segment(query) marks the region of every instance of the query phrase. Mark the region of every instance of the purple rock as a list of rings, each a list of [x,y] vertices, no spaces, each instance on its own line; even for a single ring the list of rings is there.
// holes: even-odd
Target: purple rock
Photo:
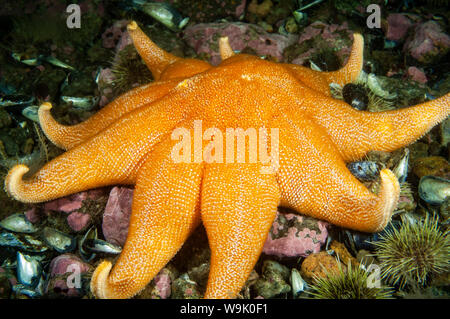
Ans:
[[[111,27],[107,28],[103,34],[102,35],[102,43],[104,48],[108,48],[111,49],[116,47],[123,34],[126,32],[126,27],[128,23],[128,20],[119,20],[114,23]]]
[[[344,66],[350,54],[353,40],[352,32],[348,27],[347,21],[341,25],[333,24],[329,25],[319,21],[316,21],[303,29],[299,38],[296,44],[299,48],[307,47],[309,49],[299,52],[298,56],[290,58],[291,63],[302,65],[309,60],[316,54],[325,47],[334,48],[332,49],[339,58]],[[306,47],[303,43],[307,41],[311,42]]]
[[[413,24],[412,22],[406,15],[398,13],[393,13],[395,14],[390,14],[387,18],[387,23],[388,25],[386,33],[386,38],[389,40],[400,41],[404,39],[409,29]]]
[[[49,279],[47,286],[46,292],[51,298],[55,294],[59,296],[67,297],[72,298],[77,298],[82,297],[83,293],[82,292],[81,287],[70,287],[69,289],[68,282],[68,275],[58,275]]]
[[[75,269],[79,270],[81,274],[89,271],[91,267],[90,265],[84,262],[78,257],[72,254],[64,254],[59,256],[58,256],[51,261],[50,266],[50,276],[63,275],[68,272],[73,273]]]
[[[92,199],[96,199],[104,194],[104,189],[94,189],[88,191],[82,192],[51,201],[44,204],[44,210],[47,214],[51,211],[56,211],[68,213],[75,211],[82,207],[82,201],[88,198]]]
[[[407,71],[408,77],[415,81],[422,83],[427,83],[428,80],[424,72],[418,68],[413,66],[410,66]]]
[[[56,296],[71,297],[80,297],[84,295],[82,284],[81,275],[85,274],[91,271],[91,266],[83,261],[75,255],[71,254],[63,254],[53,259],[50,264],[50,271],[49,269],[50,276],[48,284],[45,292],[51,297],[55,294]]]
[[[32,207],[32,208],[25,212],[25,215],[28,221],[30,221],[32,223],[38,223],[40,220],[41,219],[38,213],[37,214],[37,209],[36,207]]]
[[[241,51],[249,49],[257,55],[266,55],[271,56],[281,62],[283,58],[283,52],[285,48],[296,41],[297,37],[294,35],[286,36],[278,34],[268,33],[261,27],[256,25],[238,22],[225,22],[223,23],[204,23],[191,26],[186,28],[184,33],[183,38],[191,47],[193,47],[197,54],[205,54],[209,58],[209,62],[217,66],[221,61],[219,50],[218,41],[219,37],[227,36],[233,50]]]
[[[324,244],[328,235],[327,228],[328,223],[306,216],[301,216],[291,213],[283,213],[278,212],[262,251],[266,254],[281,257],[305,257],[312,253],[319,252],[322,244]]]
[[[407,39],[403,48],[404,51],[418,61],[425,64],[432,63],[437,61],[450,51],[450,36],[443,31],[438,23],[434,21],[429,21],[418,25],[414,29],[414,33]]]
[[[70,213],[70,214],[67,218],[68,225],[75,231],[78,232],[85,229],[89,224],[90,226],[91,218],[89,214],[82,213],[77,211]]]
[[[131,213],[131,206],[133,193],[133,189],[122,187],[114,187],[111,191],[105,209],[102,226],[103,234],[108,242],[118,245],[123,246],[125,243],[128,232],[129,220]]]
[[[171,285],[172,281],[168,272],[164,269],[158,273],[155,277],[154,279],[155,287],[158,291],[159,295],[162,299],[167,299],[171,294]]]
[[[100,71],[100,72],[98,80],[98,89],[100,93],[101,97],[99,103],[102,107],[109,103],[113,98],[114,94],[113,89],[113,82],[115,79],[115,77],[111,69],[112,68],[105,68]]]

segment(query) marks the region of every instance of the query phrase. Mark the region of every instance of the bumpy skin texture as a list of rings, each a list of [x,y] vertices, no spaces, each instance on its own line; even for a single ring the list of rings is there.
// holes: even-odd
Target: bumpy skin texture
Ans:
[[[91,289],[98,298],[128,298],[139,292],[175,254],[192,231],[203,221],[211,248],[211,269],[205,298],[233,298],[239,292],[256,262],[275,216],[278,204],[288,206],[302,213],[326,220],[340,226],[367,232],[375,232],[384,228],[389,220],[399,197],[399,183],[390,170],[381,171],[381,186],[378,196],[370,192],[346,169],[346,162],[362,158],[369,150],[391,151],[413,142],[449,114],[450,94],[430,102],[400,110],[376,113],[357,111],[345,103],[329,96],[329,84],[333,81],[342,85],[356,79],[361,69],[363,38],[355,34],[355,42],[348,65],[336,72],[317,72],[300,66],[273,63],[245,54],[235,55],[225,38],[220,41],[223,62],[216,68],[202,61],[178,58],[160,49],[132,21],[128,29],[137,49],[154,75],[156,82],[133,90],[115,100],[86,122],[72,127],[61,126],[50,116],[50,104],[42,105],[39,112],[42,127],[50,140],[69,151],[47,164],[31,178],[22,179],[28,168],[22,164],[12,168],[5,181],[7,191],[18,200],[31,203],[47,201],[91,188],[115,184],[133,184],[135,189],[128,239],[114,269],[109,261],[102,261],[92,276]],[[171,138],[175,128],[193,129],[197,120],[202,120],[202,133],[208,128],[218,128],[224,136],[227,128],[279,128],[279,145],[265,146],[269,155],[272,149],[279,149],[279,168],[272,174],[263,173],[263,163],[194,161],[199,154],[194,152],[189,163],[176,163],[170,154],[179,141]],[[209,145],[210,140],[203,140],[203,146]],[[272,157],[273,169],[278,167]]]

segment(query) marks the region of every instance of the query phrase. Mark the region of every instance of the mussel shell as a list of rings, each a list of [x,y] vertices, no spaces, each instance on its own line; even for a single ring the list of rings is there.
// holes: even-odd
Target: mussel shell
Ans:
[[[298,270],[294,268],[293,268],[291,272],[291,277],[290,277],[292,289],[293,297],[296,298],[303,292],[307,289],[307,285],[306,281],[302,278]]]
[[[391,221],[383,230],[377,233],[366,233],[350,230],[344,230],[344,243],[347,249],[351,252],[356,256],[357,252],[362,249],[369,251],[374,251],[375,247],[372,242],[376,242],[380,240],[382,236],[386,235],[386,232],[390,231],[393,229],[399,229],[402,223],[398,221]]]
[[[408,172],[409,154],[409,149],[405,148],[404,153],[402,157],[392,170],[394,174],[397,178],[399,182],[400,183],[404,183],[406,180]]]
[[[4,95],[0,97],[0,106],[6,107],[13,106],[24,106],[32,104],[35,100],[35,99],[32,95],[31,97],[26,95],[16,94],[17,95],[13,94],[14,95]]]
[[[368,106],[369,100],[366,89],[361,85],[351,83],[344,85],[342,92],[343,97],[345,102],[346,102],[356,109],[359,110],[366,110]]]
[[[86,241],[86,240],[91,239],[97,239],[97,230],[95,227],[91,227],[82,237],[79,237],[78,242],[78,251],[81,257],[85,262],[89,262],[96,257],[96,254],[89,250],[85,247]]]
[[[34,289],[38,285],[40,277],[42,273],[42,268],[39,257],[23,254],[21,252],[17,252],[17,278],[20,283]]]
[[[347,166],[351,173],[357,178],[362,181],[371,181],[376,179],[378,175],[378,167],[376,163],[371,161],[357,161],[349,163],[348,162]]]
[[[34,233],[39,229],[33,225],[26,217],[23,213],[17,213],[7,217],[1,221],[0,222],[0,227],[10,231],[22,233]]]
[[[27,296],[31,298],[37,298],[42,296],[42,294],[41,294],[33,289],[32,289],[26,285],[21,284],[17,284],[13,286],[12,289],[16,294],[21,294]]]
[[[87,110],[87,111],[91,110],[97,105],[99,101],[99,97],[97,96],[76,97],[72,96],[61,96],[61,99],[63,102],[71,104],[74,108],[82,110]]]
[[[39,107],[35,105],[32,105],[27,107],[22,110],[22,115],[26,117],[28,119],[33,121],[37,123],[39,123],[39,119],[38,112]]]
[[[0,246],[11,247],[16,248],[22,251],[37,253],[45,252],[49,249],[43,242],[29,235],[15,234],[17,233],[2,232],[0,235]]]
[[[173,7],[170,4],[166,3],[147,2],[141,6],[142,11],[143,11],[173,31],[178,31],[188,23],[189,19],[187,18],[183,18],[181,14]]]
[[[300,24],[306,21],[307,19],[307,15],[306,13],[301,11],[302,10],[294,10],[292,14],[297,24]]]
[[[422,177],[419,182],[418,190],[420,198],[430,204],[435,205],[441,205],[445,201],[446,197],[450,197],[450,180],[434,176],[428,175]]]
[[[115,245],[103,240],[97,239],[87,239],[85,243],[85,247],[89,250],[93,252],[99,253],[114,254],[120,254],[122,250],[123,249],[119,246]]]
[[[41,236],[45,243],[52,248],[61,253],[71,252],[75,249],[76,245],[76,239],[71,236],[55,229],[49,227],[45,227],[42,232]]]

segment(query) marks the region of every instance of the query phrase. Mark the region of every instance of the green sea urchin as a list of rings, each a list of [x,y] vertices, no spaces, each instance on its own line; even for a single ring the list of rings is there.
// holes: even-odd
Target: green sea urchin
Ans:
[[[385,235],[381,235],[381,240],[373,243],[376,248],[376,255],[380,262],[381,274],[382,278],[386,279],[389,283],[394,285],[399,284],[401,288],[407,283],[416,283],[424,286],[429,275],[442,273],[450,270],[450,265],[449,261],[450,253],[450,243],[448,229],[444,232],[439,229],[437,218],[431,218],[427,215],[424,221],[413,224],[409,223],[403,223],[400,229],[393,229],[386,231]]]
[[[386,299],[391,298],[391,289],[383,286],[379,287],[369,285],[371,272],[367,271],[361,267],[352,267],[350,262],[345,272],[339,261],[339,271],[333,273],[329,273],[324,277],[316,277],[310,288],[309,294],[316,299]]]
[[[111,70],[115,77],[112,83],[117,94],[121,94],[134,87],[148,83],[153,79],[150,71],[136,51],[133,45],[129,45],[119,52],[118,55],[113,62]]]

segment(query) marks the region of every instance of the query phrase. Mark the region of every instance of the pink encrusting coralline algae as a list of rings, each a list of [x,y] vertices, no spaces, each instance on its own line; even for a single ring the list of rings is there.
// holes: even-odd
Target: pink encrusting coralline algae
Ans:
[[[326,241],[328,234],[327,228],[328,223],[310,217],[297,215],[292,213],[283,213],[277,212],[277,215],[265,243],[263,249],[263,253],[280,257],[305,257],[312,253],[319,252],[321,247]]]

